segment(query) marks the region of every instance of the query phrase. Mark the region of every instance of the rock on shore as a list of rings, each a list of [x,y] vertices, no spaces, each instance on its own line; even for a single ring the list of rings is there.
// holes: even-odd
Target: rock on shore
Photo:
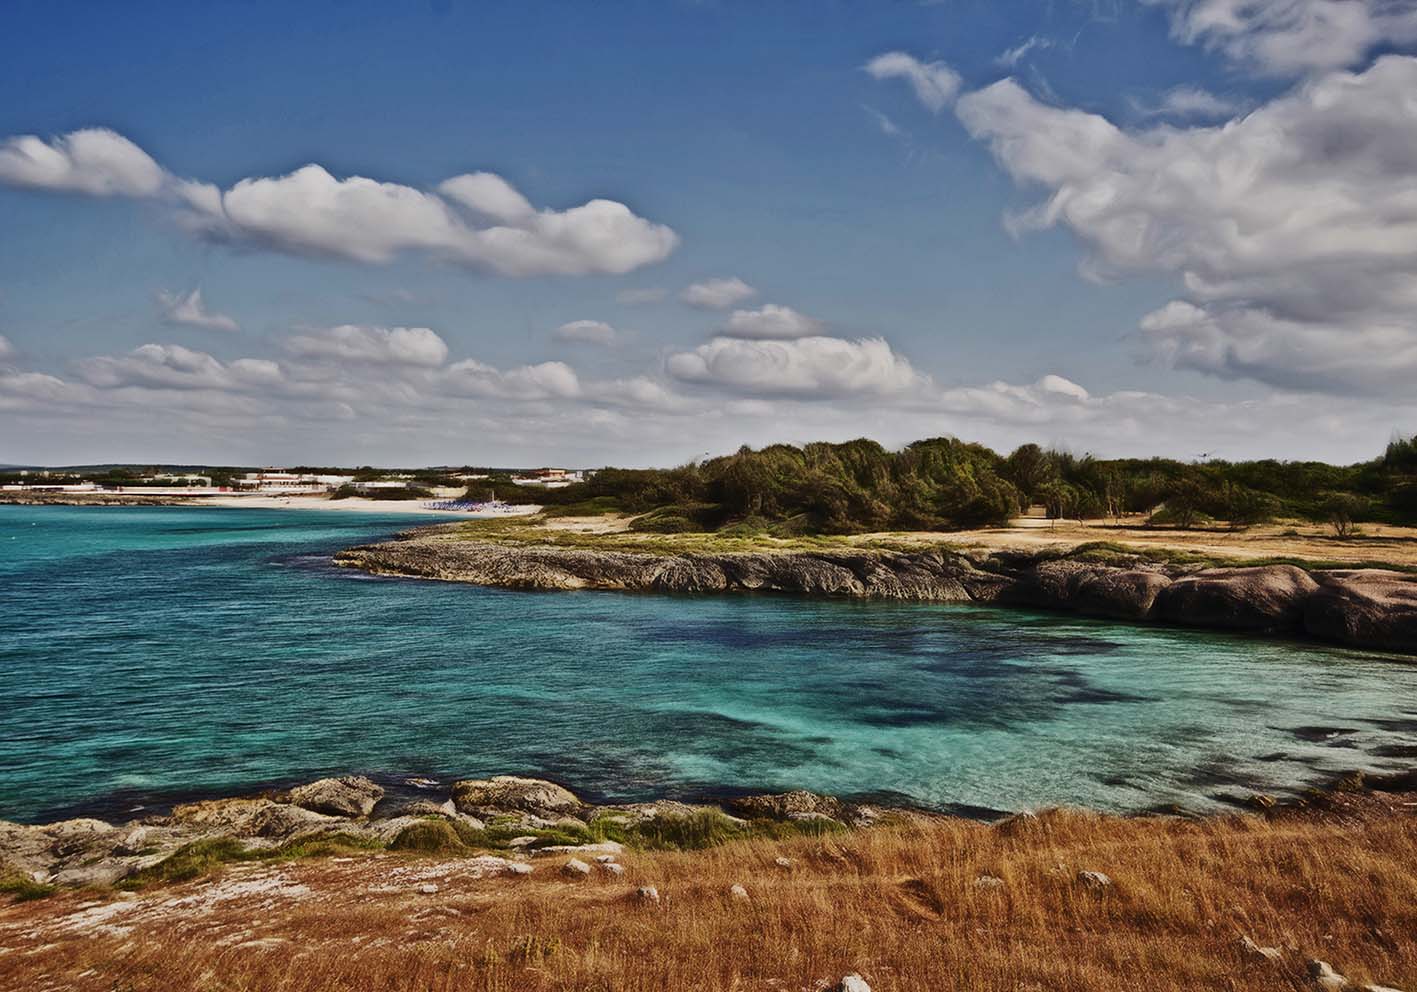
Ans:
[[[1113,554],[1102,560],[1086,554],[967,553],[936,549],[908,552],[862,549],[669,554],[506,544],[458,539],[440,528],[406,534],[393,541],[348,549],[335,555],[335,563],[376,573],[526,589],[602,589],[684,593],[765,591],[814,595],[953,603],[993,603],[1064,611],[1116,620],[1309,637],[1357,647],[1417,654],[1417,575],[1383,570],[1307,570],[1288,564],[1209,568],[1152,561],[1140,555]]]
[[[510,873],[531,871],[530,857],[575,855],[612,863],[622,846],[610,841],[591,842],[592,823],[630,828],[654,820],[689,819],[708,812],[741,827],[750,819],[779,821],[822,820],[839,827],[867,828],[883,817],[880,811],[805,792],[735,799],[733,817],[716,806],[692,806],[673,801],[602,806],[586,803],[559,783],[508,775],[453,783],[441,802],[429,798],[411,803],[378,803],[385,790],[365,777],[351,776],[321,780],[268,795],[208,800],[178,805],[168,814],[150,816],[117,826],[97,819],[77,819],[37,826],[0,821],[0,881],[18,875],[37,883],[64,886],[112,886],[158,864],[185,847],[199,842],[230,838],[248,851],[268,851],[323,838],[430,851],[429,838],[462,851],[462,831],[473,831],[475,844],[506,848]],[[494,842],[481,832],[495,822],[506,842]],[[564,843],[566,836],[588,838],[582,843]]]

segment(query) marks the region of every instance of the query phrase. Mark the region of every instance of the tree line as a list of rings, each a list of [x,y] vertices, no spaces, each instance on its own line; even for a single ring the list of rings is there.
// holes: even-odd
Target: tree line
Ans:
[[[667,469],[602,469],[584,482],[556,490],[518,486],[502,473],[469,489],[470,498],[485,498],[490,492],[510,503],[538,503],[567,510],[637,513],[636,529],[658,532],[772,533],[780,536],[853,533],[883,530],[948,530],[1000,525],[1034,505],[1053,518],[1102,518],[1147,513],[1152,524],[1185,528],[1221,523],[1242,527],[1281,518],[1331,523],[1341,535],[1360,522],[1417,524],[1417,439],[1397,439],[1375,460],[1347,466],[1308,461],[1213,461],[1190,463],[1165,458],[1103,459],[1025,444],[1007,455],[948,436],[918,441],[893,452],[866,438],[838,444],[773,445]]]

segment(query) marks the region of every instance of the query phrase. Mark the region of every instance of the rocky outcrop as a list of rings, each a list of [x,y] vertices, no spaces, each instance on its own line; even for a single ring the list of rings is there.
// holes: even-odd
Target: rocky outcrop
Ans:
[[[652,821],[689,820],[708,811],[744,828],[748,825],[713,805],[692,806],[671,800],[640,804],[597,806],[583,802],[571,791],[550,781],[514,776],[458,781],[440,796],[373,805],[369,798],[383,789],[366,778],[325,779],[272,795],[209,800],[178,805],[166,816],[152,816],[119,826],[95,819],[76,819],[35,826],[0,821],[0,880],[18,874],[36,882],[64,886],[108,886],[156,865],[192,843],[227,838],[248,851],[276,851],[311,839],[341,837],[345,842],[403,850],[470,857],[485,826],[501,827],[503,840],[496,844],[521,858],[568,855],[589,874],[586,858],[593,858],[603,873],[619,874],[622,844],[607,840],[592,842],[596,828],[613,819],[629,830]],[[832,797],[799,791],[775,796],[747,797],[734,801],[748,816],[786,821],[827,820],[837,826],[867,827],[881,816],[876,810],[843,802]],[[346,811],[337,815],[319,812],[287,801],[292,798]],[[554,843],[558,836],[533,833],[552,829],[585,840],[579,843]],[[534,832],[519,838],[506,836],[508,828]]]
[[[1413,652],[1417,647],[1417,575],[1383,570],[1366,569],[1325,573],[1324,582],[1304,603],[1303,626],[1310,635],[1327,640],[1394,651]]]
[[[1211,568],[1152,561],[1140,555],[1109,554],[1104,561],[1091,554],[962,553],[936,548],[918,551],[851,549],[673,554],[466,541],[444,528],[428,528],[381,544],[352,548],[335,555],[336,563],[377,573],[517,588],[634,590],[683,593],[766,592],[948,603],[990,603],[1062,611],[1121,621],[1313,637],[1352,646],[1417,654],[1417,575],[1380,570],[1310,571],[1288,564]]]
[[[307,810],[326,815],[355,817],[368,815],[383,796],[384,789],[366,777],[360,776],[322,779],[290,790],[285,797],[288,802]]]
[[[1320,586],[1308,572],[1293,565],[1269,565],[1252,567],[1209,569],[1179,578],[1158,592],[1155,605],[1158,617],[1167,622],[1189,626],[1268,632],[1297,632],[1302,630],[1305,602]]]
[[[579,813],[585,806],[572,792],[557,784],[543,780],[513,776],[497,776],[484,780],[462,780],[452,786],[452,801],[459,812],[482,818],[489,818],[514,814],[529,814],[534,817],[550,821]]]

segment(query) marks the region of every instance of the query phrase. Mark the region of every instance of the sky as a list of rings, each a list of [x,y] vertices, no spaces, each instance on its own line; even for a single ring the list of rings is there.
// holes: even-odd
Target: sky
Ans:
[[[0,463],[668,465],[758,444],[871,437],[890,447],[946,433],[1006,450],[1028,441],[1104,456],[1367,459],[1417,424],[1417,0],[896,0],[520,2],[96,3],[7,0],[0,28]]]

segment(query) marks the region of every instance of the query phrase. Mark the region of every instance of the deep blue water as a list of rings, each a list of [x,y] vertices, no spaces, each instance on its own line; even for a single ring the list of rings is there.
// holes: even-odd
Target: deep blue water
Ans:
[[[186,795],[222,794],[334,772],[450,777],[505,772],[547,774],[596,799],[704,795],[798,787],[854,795],[892,795],[925,805],[1002,810],[1061,803],[1134,811],[1174,802],[1199,811],[1249,787],[1285,792],[1348,768],[1396,767],[1417,741],[1417,666],[1377,656],[1278,641],[1123,626],[1059,616],[956,606],[825,601],[772,596],[679,597],[601,593],[528,593],[364,576],[329,566],[330,552],[410,526],[410,519],[336,512],[166,508],[0,507],[0,818],[34,820],[81,809],[111,815]]]

